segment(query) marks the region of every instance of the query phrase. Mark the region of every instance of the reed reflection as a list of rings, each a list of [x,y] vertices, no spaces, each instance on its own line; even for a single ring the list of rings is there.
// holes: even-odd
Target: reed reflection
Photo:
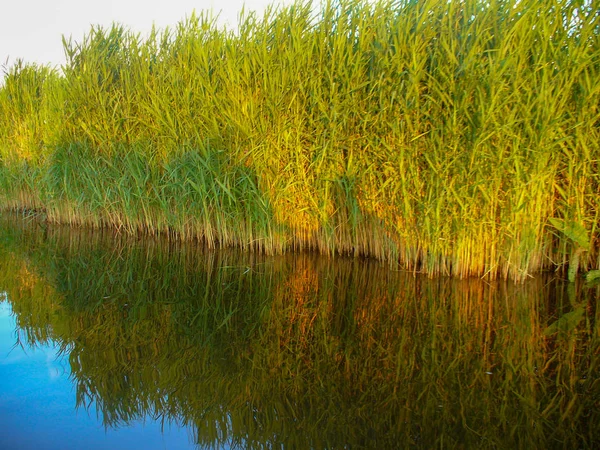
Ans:
[[[520,284],[474,280],[429,279],[393,271],[373,262],[355,259],[325,259],[307,255],[270,257],[233,251],[209,251],[196,246],[152,239],[137,240],[107,233],[54,228],[4,218],[0,227],[0,287],[13,307],[24,344],[35,345],[54,339],[69,357],[78,408],[96,407],[106,427],[120,427],[142,417],[158,417],[168,423],[192,426],[196,443],[208,448],[235,444],[245,447],[334,448],[446,447],[590,447],[599,440],[600,402],[597,287],[568,284],[542,277]]]

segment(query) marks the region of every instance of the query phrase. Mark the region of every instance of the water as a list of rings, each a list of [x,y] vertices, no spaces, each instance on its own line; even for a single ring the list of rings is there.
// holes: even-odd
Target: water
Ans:
[[[427,279],[393,270],[371,261],[301,255],[275,258],[232,251],[212,251],[158,239],[133,239],[108,233],[61,228],[4,217],[0,222],[0,449],[145,448],[592,448],[600,443],[600,339],[597,303],[599,287],[568,283],[543,275],[522,284],[476,280]]]

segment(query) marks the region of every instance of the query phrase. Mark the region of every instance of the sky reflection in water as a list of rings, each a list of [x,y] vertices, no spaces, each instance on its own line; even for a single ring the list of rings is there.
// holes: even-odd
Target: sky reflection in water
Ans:
[[[126,427],[116,429],[106,428],[96,416],[94,404],[89,411],[75,408],[76,399],[67,356],[58,354],[60,347],[53,343],[30,346],[21,339],[22,346],[18,344],[16,325],[9,301],[3,301],[0,294],[0,449],[38,450],[97,449],[177,449],[194,448],[186,429],[168,425],[162,429],[160,422],[149,419],[132,422]]]

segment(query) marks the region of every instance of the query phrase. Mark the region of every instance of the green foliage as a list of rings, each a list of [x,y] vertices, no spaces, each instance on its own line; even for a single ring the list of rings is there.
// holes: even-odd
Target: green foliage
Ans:
[[[600,282],[600,270],[592,270],[586,273],[586,282],[590,283],[597,284]]]
[[[549,220],[556,229],[563,233],[569,239],[580,248],[585,251],[589,251],[591,248],[590,242],[587,231],[584,226],[577,222],[560,220],[555,218],[550,218]]]
[[[34,191],[20,184],[0,193],[3,206],[38,204],[41,196],[52,220],[162,232],[278,253],[291,249],[314,248],[325,254],[340,253],[376,257],[417,273],[523,278],[534,272],[566,263],[571,240],[583,237],[574,228],[557,240],[545,225],[555,216],[590,230],[582,267],[598,267],[597,223],[600,206],[598,169],[600,132],[600,16],[594,3],[575,0],[428,1],[388,0],[373,3],[359,0],[339,0],[316,5],[300,1],[286,7],[268,9],[263,18],[251,12],[241,16],[237,32],[221,29],[208,14],[193,15],[176,27],[141,37],[116,24],[108,29],[96,27],[79,43],[64,41],[68,60],[61,75],[36,66],[16,67],[0,91],[0,111],[27,110],[27,114],[0,114],[1,179],[10,164],[28,173],[35,165]],[[94,182],[90,174],[106,170],[107,161],[117,161],[123,182],[115,192],[110,182]],[[84,149],[86,162],[60,156],[74,147]],[[202,214],[186,213],[187,189],[194,191],[193,204]],[[169,186],[173,173],[191,177],[180,185]],[[16,82],[27,99],[11,96]],[[179,163],[196,161],[197,170]],[[139,176],[147,179],[142,195]]]
[[[581,256],[592,249],[588,233],[584,226],[577,222],[571,221],[567,221],[554,218],[550,218],[550,223],[570,241],[572,241],[574,247],[571,253],[568,270],[568,279],[570,282],[574,282],[578,273]]]
[[[56,142],[61,123],[60,117],[61,97],[64,91],[61,79],[56,71],[48,67],[31,64],[18,60],[11,68],[5,68],[3,83],[0,87],[0,160],[5,164],[18,163],[36,164],[48,151],[48,147]]]

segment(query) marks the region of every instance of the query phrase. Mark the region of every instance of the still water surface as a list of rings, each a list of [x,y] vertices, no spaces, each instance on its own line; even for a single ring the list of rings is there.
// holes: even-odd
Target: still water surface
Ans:
[[[232,251],[217,251],[155,239],[133,239],[108,233],[52,227],[6,217],[0,219],[0,449],[154,448],[592,448],[600,443],[600,340],[597,301],[600,287],[567,283],[544,275],[522,284],[476,280],[429,279],[392,270],[375,262],[340,258],[326,259],[308,255],[269,257]]]

